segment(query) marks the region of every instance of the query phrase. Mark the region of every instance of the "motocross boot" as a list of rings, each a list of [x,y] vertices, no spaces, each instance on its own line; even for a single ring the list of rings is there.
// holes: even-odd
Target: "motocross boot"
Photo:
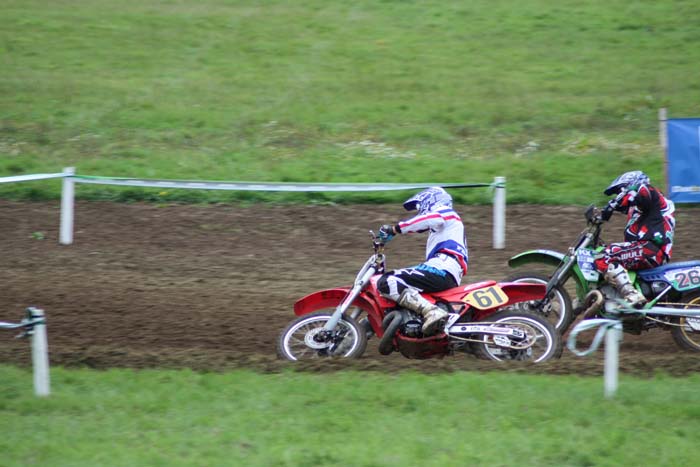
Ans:
[[[447,317],[448,313],[421,296],[418,290],[413,288],[408,288],[402,291],[397,303],[404,308],[414,311],[424,317],[422,329],[423,334],[427,336],[434,334],[437,330],[439,324],[443,319]]]
[[[616,288],[627,302],[633,307],[637,308],[645,304],[647,300],[632,284],[625,268],[618,264],[610,264],[605,275],[605,279]]]

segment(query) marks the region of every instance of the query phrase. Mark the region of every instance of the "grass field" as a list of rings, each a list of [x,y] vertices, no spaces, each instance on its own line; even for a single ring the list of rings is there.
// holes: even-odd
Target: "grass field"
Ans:
[[[586,466],[667,466],[694,465],[698,450],[695,433],[700,429],[698,377],[675,379],[659,376],[650,380],[622,378],[619,394],[615,400],[602,399],[602,378],[515,375],[506,373],[402,374],[389,375],[346,372],[323,374],[258,374],[241,370],[221,375],[184,371],[77,370],[53,369],[53,396],[42,400],[32,396],[30,371],[0,366],[0,449],[3,466],[218,466],[395,466],[399,465]]]
[[[581,203],[596,202],[612,174],[631,169],[645,169],[655,181],[662,182],[663,163],[658,141],[657,109],[667,107],[672,117],[697,115],[698,80],[695,65],[699,60],[697,19],[700,7],[696,1],[610,1],[423,1],[359,0],[351,3],[322,1],[128,0],[116,3],[105,0],[54,1],[4,0],[0,28],[0,175],[58,171],[68,165],[87,175],[218,180],[320,182],[490,182],[494,176],[508,176],[510,202]],[[86,198],[221,201],[234,199],[312,201],[396,201],[406,194],[279,196],[246,193],[158,192],[82,186],[77,195]],[[57,183],[0,185],[0,197],[31,198],[57,197]],[[466,202],[488,202],[490,195],[481,189],[455,193]]]

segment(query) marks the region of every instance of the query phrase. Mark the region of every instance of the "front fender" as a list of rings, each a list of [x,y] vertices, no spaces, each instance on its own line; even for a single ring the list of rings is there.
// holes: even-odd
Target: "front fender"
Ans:
[[[565,254],[552,250],[539,249],[537,250],[532,250],[521,253],[512,257],[508,261],[508,266],[515,268],[526,264],[535,263],[543,264],[555,267],[559,266],[565,257]]]
[[[562,262],[566,259],[566,255],[556,251],[550,250],[530,250],[511,257],[508,261],[509,266],[515,268],[527,264],[537,263],[551,266],[555,269],[562,265]],[[561,285],[572,277],[576,283],[577,296],[580,298],[586,295],[590,288],[587,281],[582,272],[577,265],[574,265],[567,275],[561,281]]]
[[[341,287],[314,292],[298,300],[294,305],[294,313],[298,316],[305,315],[324,308],[334,308],[338,306],[346,296],[350,288],[348,287]],[[383,333],[381,322],[382,318],[380,310],[369,297],[362,293],[352,302],[351,306],[358,307],[367,313],[367,317],[376,335],[380,337]]]

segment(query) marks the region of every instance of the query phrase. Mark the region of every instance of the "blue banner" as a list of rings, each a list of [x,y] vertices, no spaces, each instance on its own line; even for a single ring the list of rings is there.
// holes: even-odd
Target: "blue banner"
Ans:
[[[677,203],[700,203],[700,118],[689,118],[685,119],[667,119],[668,148],[668,181],[670,188],[670,199]]]

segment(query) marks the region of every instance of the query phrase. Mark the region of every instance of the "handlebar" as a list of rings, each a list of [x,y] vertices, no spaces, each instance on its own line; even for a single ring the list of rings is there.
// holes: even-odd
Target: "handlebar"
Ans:
[[[385,263],[386,259],[384,253],[385,243],[379,241],[377,235],[370,229],[369,233],[372,239],[372,243],[374,252],[374,261],[378,272],[383,273],[385,269]]]
[[[372,238],[373,249],[374,249],[375,254],[383,252],[383,250],[386,244],[385,243],[380,241],[378,236],[377,236],[373,230],[369,230],[370,237]]]
[[[595,246],[605,243],[601,241],[600,236],[603,222],[607,222],[601,217],[600,211],[594,204],[589,205],[584,214],[587,221],[587,227],[582,232],[570,250],[572,251],[580,247],[585,238],[591,239],[585,243],[589,245],[595,245]]]
[[[602,218],[601,210],[596,207],[594,204],[589,205],[584,214],[586,219],[589,224],[597,225],[601,225],[605,222]]]

